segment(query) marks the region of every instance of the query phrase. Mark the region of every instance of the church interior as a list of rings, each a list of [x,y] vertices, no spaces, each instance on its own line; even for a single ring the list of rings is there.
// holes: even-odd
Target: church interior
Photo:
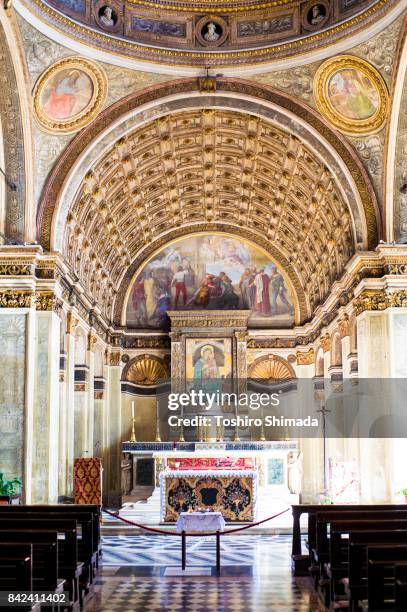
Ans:
[[[0,0],[0,607],[115,612],[134,610],[209,611],[382,611],[407,609],[407,421],[405,413],[407,370],[407,0]]]

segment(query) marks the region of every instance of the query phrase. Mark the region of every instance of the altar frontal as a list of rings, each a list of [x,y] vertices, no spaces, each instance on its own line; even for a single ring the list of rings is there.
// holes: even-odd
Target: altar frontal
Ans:
[[[220,512],[227,522],[251,522],[255,520],[256,508],[257,472],[250,470],[223,470],[210,474],[206,471],[189,470],[185,471],[177,470],[170,470],[162,473],[160,477],[161,497],[161,520],[165,522],[175,522],[178,518],[180,513],[190,510],[196,511],[200,509]]]

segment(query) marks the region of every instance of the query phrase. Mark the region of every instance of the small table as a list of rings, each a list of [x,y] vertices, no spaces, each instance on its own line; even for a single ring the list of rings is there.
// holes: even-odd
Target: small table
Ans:
[[[186,564],[186,532],[196,534],[214,531],[216,532],[216,563],[217,571],[220,571],[220,533],[224,531],[225,527],[225,521],[221,513],[222,512],[194,512],[190,513],[186,512],[181,512],[176,523],[177,532],[182,534],[182,569],[185,570]]]

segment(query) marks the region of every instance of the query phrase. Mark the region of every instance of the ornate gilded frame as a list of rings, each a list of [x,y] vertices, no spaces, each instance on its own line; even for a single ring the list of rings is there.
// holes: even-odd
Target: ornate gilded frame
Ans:
[[[107,80],[104,71],[94,62],[82,57],[69,56],[61,59],[56,62],[43,72],[38,79],[34,87],[33,94],[33,102],[36,118],[42,128],[50,132],[57,132],[72,133],[77,131],[89,123],[94,119],[101,109],[105,100],[107,92]],[[93,88],[93,92],[92,97],[87,106],[79,113],[73,117],[67,120],[59,120],[49,117],[42,107],[41,99],[44,90],[50,79],[54,77],[59,71],[68,69],[76,69],[85,73],[91,80]]]
[[[326,61],[320,66],[315,75],[314,82],[314,96],[317,107],[321,114],[332,124],[341,131],[348,134],[365,134],[375,132],[382,127],[388,113],[389,97],[386,83],[376,68],[366,61],[354,56],[348,55],[343,55],[332,58]],[[359,71],[369,78],[375,87],[379,95],[380,103],[376,112],[370,118],[355,120],[346,118],[335,109],[330,101],[328,87],[330,80],[335,73],[344,69],[353,69]]]

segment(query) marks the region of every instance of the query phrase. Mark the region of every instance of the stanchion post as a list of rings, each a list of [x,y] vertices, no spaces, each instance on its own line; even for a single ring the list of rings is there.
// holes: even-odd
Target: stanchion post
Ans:
[[[220,532],[221,531],[217,530],[216,535],[216,567],[218,574],[220,571]]]
[[[186,566],[186,535],[185,531],[182,531],[182,570],[185,570]]]

